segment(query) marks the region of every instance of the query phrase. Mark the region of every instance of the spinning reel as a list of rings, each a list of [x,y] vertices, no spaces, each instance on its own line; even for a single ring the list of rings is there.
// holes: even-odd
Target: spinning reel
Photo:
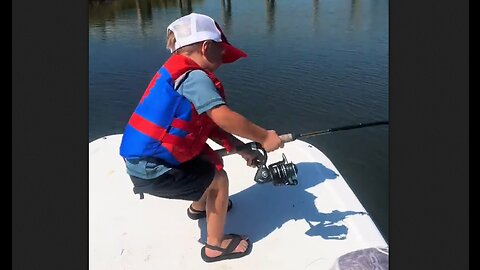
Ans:
[[[239,151],[246,150],[251,150],[256,152],[257,156],[254,163],[258,169],[256,173],[254,178],[255,182],[261,184],[271,182],[276,186],[287,185],[298,185],[297,174],[298,170],[295,164],[287,161],[285,154],[282,155],[283,160],[272,164],[267,167],[266,163],[267,161],[267,153],[263,147],[259,143],[251,142],[246,144],[238,149]]]

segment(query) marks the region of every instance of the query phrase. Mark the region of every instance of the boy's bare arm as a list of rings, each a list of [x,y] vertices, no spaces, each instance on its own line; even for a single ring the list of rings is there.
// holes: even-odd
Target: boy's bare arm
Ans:
[[[284,145],[274,130],[267,130],[253,123],[241,115],[231,110],[226,105],[222,105],[207,111],[207,114],[220,128],[229,133],[261,143],[267,152],[275,150]]]
[[[268,131],[256,125],[241,115],[231,110],[225,105],[222,105],[207,111],[207,115],[222,129],[229,133],[233,134],[249,139],[253,141],[262,142],[266,139]]]
[[[216,129],[215,135],[217,132],[221,135],[227,138],[235,147],[240,146],[244,144],[243,142],[233,135],[220,128],[219,127],[217,131]],[[218,144],[221,145],[222,145],[221,137],[219,136],[214,135],[209,138]]]

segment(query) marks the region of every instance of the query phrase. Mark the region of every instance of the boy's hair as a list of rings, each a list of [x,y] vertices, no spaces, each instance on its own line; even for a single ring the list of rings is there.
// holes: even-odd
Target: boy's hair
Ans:
[[[172,51],[174,51],[175,42],[176,40],[173,31],[172,31],[168,29],[167,31],[166,42],[166,48]]]
[[[193,52],[196,48],[199,43],[202,43],[200,42],[199,42],[192,44],[179,48],[176,50],[174,50],[176,39],[173,31],[172,31],[168,29],[167,31],[166,44],[166,48],[169,50],[173,51],[173,53],[184,53],[188,54]]]

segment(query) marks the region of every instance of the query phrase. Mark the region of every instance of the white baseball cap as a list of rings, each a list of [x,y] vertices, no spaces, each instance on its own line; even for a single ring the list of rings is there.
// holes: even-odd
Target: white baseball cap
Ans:
[[[174,48],[169,50],[172,52],[182,47],[199,42],[207,40],[212,40],[221,43],[225,50],[223,57],[223,63],[230,63],[235,61],[242,57],[247,57],[246,53],[231,45],[226,38],[218,24],[211,17],[204,15],[195,13],[191,13],[176,20],[169,25],[167,29],[173,31],[175,38]]]

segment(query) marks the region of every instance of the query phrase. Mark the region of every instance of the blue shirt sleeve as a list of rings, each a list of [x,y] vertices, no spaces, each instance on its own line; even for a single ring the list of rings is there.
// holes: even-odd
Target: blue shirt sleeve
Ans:
[[[188,74],[188,76],[179,87],[177,91],[184,96],[191,102],[192,102],[199,115],[217,106],[225,104],[225,103],[217,91],[211,79],[207,75],[206,73],[200,70],[194,70]]]

